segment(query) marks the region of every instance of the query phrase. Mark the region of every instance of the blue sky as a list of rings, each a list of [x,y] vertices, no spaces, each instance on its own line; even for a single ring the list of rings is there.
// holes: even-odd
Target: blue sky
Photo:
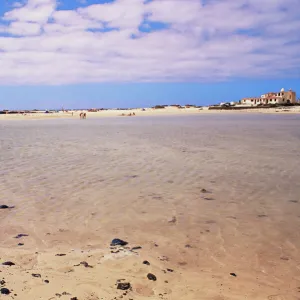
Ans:
[[[149,106],[161,103],[169,104],[173,103],[184,104],[189,103],[203,105],[224,101],[238,100],[247,96],[257,96],[266,92],[292,88],[300,95],[300,9],[299,0],[166,0],[116,0],[112,1],[94,0],[24,0],[20,1],[2,0],[0,6],[0,109],[50,108],[69,107],[134,107]]]

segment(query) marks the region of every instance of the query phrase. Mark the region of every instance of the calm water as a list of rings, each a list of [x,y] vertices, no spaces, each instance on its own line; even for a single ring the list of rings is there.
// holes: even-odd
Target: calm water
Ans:
[[[99,245],[118,235],[141,244],[156,240],[170,256],[185,262],[186,268],[198,272],[200,266],[203,273],[213,270],[216,274],[222,269],[241,273],[247,278],[249,285],[245,290],[249,295],[260,285],[274,287],[291,296],[287,298],[261,298],[266,299],[296,299],[300,276],[300,167],[300,116],[270,115],[202,115],[190,117],[118,118],[77,120],[5,121],[0,123],[1,142],[0,147],[0,174],[1,202],[17,206],[9,215],[1,213],[0,232],[3,247],[12,247],[11,234],[23,232],[29,233],[31,239],[28,246],[43,249],[60,246],[84,247],[88,244]],[[52,239],[45,234],[62,231],[63,237]],[[186,253],[185,244],[192,245],[191,252]],[[207,189],[210,193],[202,194],[201,188]]]

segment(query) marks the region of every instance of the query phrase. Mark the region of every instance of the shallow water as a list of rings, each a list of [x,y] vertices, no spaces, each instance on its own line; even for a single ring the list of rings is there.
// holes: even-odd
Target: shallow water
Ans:
[[[105,247],[113,237],[120,237],[140,245],[154,242],[184,271],[194,274],[204,273],[215,281],[221,294],[227,287],[218,286],[219,275],[233,271],[244,280],[231,289],[242,290],[248,299],[297,299],[300,282],[300,167],[300,115],[205,115],[181,117],[148,117],[75,120],[4,121],[0,123],[1,142],[0,147],[0,174],[1,204],[16,205],[9,213],[0,210],[0,225],[1,247],[15,247],[16,241],[11,237],[19,233],[29,233],[29,240],[25,247],[43,250],[59,247],[72,248]],[[270,288],[279,292],[273,295],[268,292]],[[200,192],[204,187],[209,193]]]

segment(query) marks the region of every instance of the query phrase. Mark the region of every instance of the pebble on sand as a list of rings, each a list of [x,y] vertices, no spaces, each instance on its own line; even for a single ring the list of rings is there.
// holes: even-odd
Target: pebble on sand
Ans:
[[[9,289],[5,288],[1,288],[0,292],[1,290],[1,294],[8,295],[11,293]]]
[[[151,273],[148,273],[147,276],[148,279],[154,281],[158,280],[157,279],[155,275]]]
[[[89,265],[87,262],[83,261],[84,262],[80,262],[79,264],[73,266],[78,266],[82,265],[87,268],[93,268],[93,266]]]
[[[9,207],[10,206],[4,205],[0,205],[0,209],[8,209]]]
[[[26,237],[29,235],[27,234],[17,234],[19,235],[15,236],[16,239],[23,238],[21,237]]]
[[[127,290],[131,288],[131,284],[129,282],[125,282],[123,283],[119,282],[117,285],[117,289],[123,290]]]
[[[141,246],[135,246],[137,247],[132,247],[131,251],[143,249],[142,248]]]
[[[238,276],[234,273],[230,273],[231,276],[236,277]]]
[[[113,239],[110,245],[111,246],[125,246],[129,243],[125,241],[117,238],[116,238],[114,239]]]
[[[150,265],[150,262],[146,260],[142,262],[144,263],[142,264],[149,265]]]
[[[10,261],[6,261],[8,262],[3,262],[2,265],[8,266],[12,266],[16,264]]]
[[[37,274],[33,273],[32,276],[37,278],[41,278],[41,274]]]

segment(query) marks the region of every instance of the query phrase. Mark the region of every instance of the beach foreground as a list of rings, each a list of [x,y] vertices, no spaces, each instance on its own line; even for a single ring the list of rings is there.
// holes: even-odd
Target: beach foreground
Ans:
[[[300,169],[295,167],[300,163],[298,121],[298,115],[236,115],[220,114],[209,116],[199,116],[143,118],[93,119],[86,122],[67,120],[42,120],[38,122],[1,122],[1,204],[12,208],[0,209],[1,264],[11,261],[14,265],[1,265],[1,287],[11,290],[10,296],[0,295],[1,299],[77,299],[82,300],[109,299],[227,300],[231,299],[278,300],[299,300],[300,234],[298,230],[300,223]],[[122,247],[109,245],[116,237],[129,243]],[[131,283],[128,290],[117,289],[117,283]]]

